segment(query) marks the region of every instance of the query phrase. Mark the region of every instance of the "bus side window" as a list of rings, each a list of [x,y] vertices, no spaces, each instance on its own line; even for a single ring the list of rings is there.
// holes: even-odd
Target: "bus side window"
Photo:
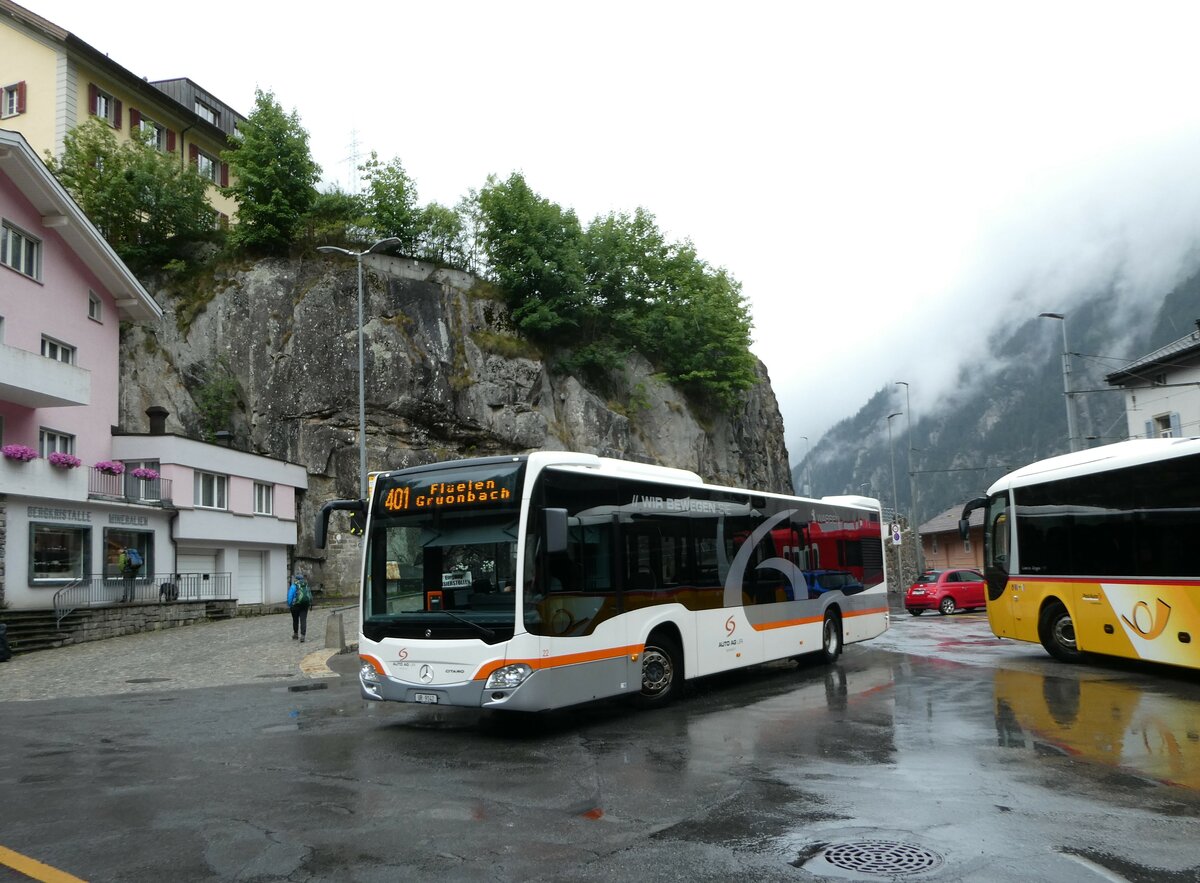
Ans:
[[[992,545],[991,563],[996,568],[1007,573],[1008,569],[1009,535],[1007,513],[1001,512],[993,521],[991,533]]]

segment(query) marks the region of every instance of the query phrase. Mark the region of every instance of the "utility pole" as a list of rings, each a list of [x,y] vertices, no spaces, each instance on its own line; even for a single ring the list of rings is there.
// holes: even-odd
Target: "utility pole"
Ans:
[[[1071,380],[1071,362],[1067,336],[1065,314],[1053,312],[1044,312],[1039,314],[1039,318],[1046,318],[1055,319],[1061,322],[1063,346],[1062,363],[1063,386],[1066,403],[1068,430],[1068,444],[1070,452],[1075,452],[1083,449],[1077,428],[1077,418]]]
[[[904,385],[906,393],[906,419],[909,449],[908,456],[908,471],[910,495],[910,505],[909,509],[910,525],[913,534],[916,566],[918,574],[924,572],[923,553],[923,546],[919,532],[919,523],[917,519],[917,511],[915,481],[915,473],[913,459],[914,451],[911,432],[912,427],[911,406],[909,395],[909,383],[904,381],[897,381],[895,385]]]

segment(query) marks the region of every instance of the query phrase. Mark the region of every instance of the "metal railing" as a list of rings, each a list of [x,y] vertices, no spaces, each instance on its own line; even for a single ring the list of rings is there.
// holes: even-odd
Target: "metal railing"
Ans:
[[[159,506],[172,503],[172,480],[160,478],[149,480],[138,479],[129,472],[119,475],[115,475],[93,468],[89,471],[88,484],[88,496],[105,498],[149,506]]]
[[[98,574],[77,579],[56,592],[53,601],[58,626],[67,615],[79,608],[112,606],[124,603],[137,603],[214,600],[227,600],[232,598],[232,576],[230,572],[210,573],[195,572],[146,575],[127,579],[119,575],[113,576]]]

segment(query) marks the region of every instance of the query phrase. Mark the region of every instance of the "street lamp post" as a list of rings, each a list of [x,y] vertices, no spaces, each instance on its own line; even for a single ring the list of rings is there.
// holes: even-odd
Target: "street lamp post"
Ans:
[[[807,436],[799,436],[805,443],[805,450],[803,458],[802,484],[801,491],[801,496],[809,496],[811,492],[808,479],[808,465],[807,461],[809,450],[809,440]]]
[[[893,496],[893,512],[898,512],[898,502],[896,490],[896,485],[894,461],[894,447],[892,443],[892,426],[891,422],[894,417],[899,416],[904,412],[896,412],[888,415],[887,420],[889,439],[889,448],[891,455],[891,472]]]
[[[895,385],[904,385],[906,392],[906,420],[909,450],[908,455],[908,472],[910,491],[910,525],[914,540],[914,550],[916,554],[916,565],[918,573],[923,572],[923,548],[919,534],[916,507],[915,474],[913,463],[913,457],[914,451],[911,432],[912,425],[909,392],[909,383],[904,381],[897,381]]]
[[[1069,451],[1074,452],[1081,449],[1080,439],[1077,429],[1077,422],[1071,380],[1071,366],[1070,353],[1067,340],[1066,322],[1064,314],[1052,312],[1044,312],[1039,314],[1039,318],[1047,318],[1059,320],[1061,324],[1063,341],[1062,368],[1064,395],[1066,402]]]
[[[896,484],[894,460],[894,447],[892,443],[892,419],[903,412],[896,412],[888,415],[887,420],[889,440],[889,449],[891,453],[892,486],[893,494],[893,518],[898,519],[898,503],[896,491]],[[903,583],[902,563],[903,561],[902,551],[902,547],[897,549],[898,575]]]
[[[401,244],[401,239],[394,237],[390,237],[376,242],[366,249],[358,252],[334,246],[319,246],[316,251],[324,253],[339,253],[356,259],[358,280],[357,313],[359,426],[359,474],[360,498],[365,500],[367,496],[365,401],[364,353],[363,332],[363,256],[377,252],[383,248]]]

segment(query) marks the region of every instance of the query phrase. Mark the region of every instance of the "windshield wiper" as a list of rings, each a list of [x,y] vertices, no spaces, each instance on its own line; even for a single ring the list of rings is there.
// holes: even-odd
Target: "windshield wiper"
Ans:
[[[495,640],[496,634],[493,630],[460,616],[446,609],[440,609],[432,612],[438,612],[450,617],[455,620],[471,627],[475,629],[490,640]]]

